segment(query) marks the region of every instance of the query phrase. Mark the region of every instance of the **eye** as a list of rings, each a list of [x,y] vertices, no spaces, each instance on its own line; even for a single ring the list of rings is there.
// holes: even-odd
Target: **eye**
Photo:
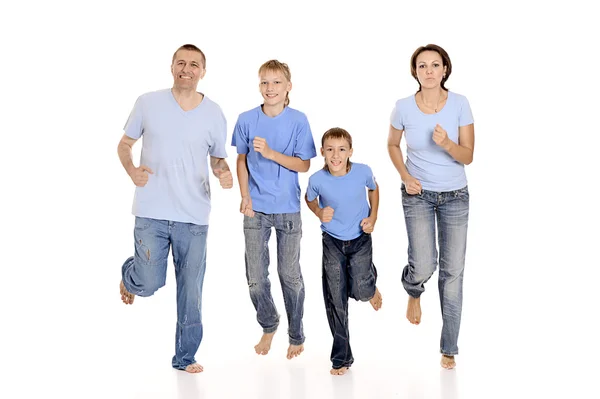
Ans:
[[[421,64],[423,65],[419,65],[419,68],[423,69],[425,66],[426,65]]]

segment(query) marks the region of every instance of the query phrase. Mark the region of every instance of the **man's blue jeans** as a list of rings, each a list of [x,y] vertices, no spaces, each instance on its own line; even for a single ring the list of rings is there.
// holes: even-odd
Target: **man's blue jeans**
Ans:
[[[195,356],[203,336],[201,308],[202,300],[202,289],[206,264],[206,245],[208,226],[136,217],[134,233],[135,243],[135,255],[127,259],[122,267],[122,278],[126,289],[131,293],[141,297],[151,296],[160,288],[165,285],[169,251],[172,247],[177,287],[177,320],[175,354],[172,360],[172,367],[182,370],[195,362]]]

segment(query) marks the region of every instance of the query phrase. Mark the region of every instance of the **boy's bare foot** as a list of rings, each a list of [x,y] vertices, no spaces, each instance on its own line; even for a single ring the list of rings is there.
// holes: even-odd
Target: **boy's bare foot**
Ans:
[[[259,343],[254,347],[257,354],[261,355],[265,355],[269,352],[274,334],[276,333],[274,332],[270,333],[264,333]]]
[[[295,357],[300,355],[303,351],[304,349],[303,344],[299,345],[294,345],[290,344],[287,354],[287,359],[291,359]]]
[[[416,298],[409,296],[406,316],[409,321],[413,324],[417,325],[420,323],[421,317],[420,298]]]
[[[380,309],[382,306],[382,296],[379,291],[377,287],[374,295],[373,298],[371,298],[369,302],[370,302],[372,306],[376,311]]]
[[[197,363],[193,363],[193,364],[188,365],[185,369],[186,372],[191,373],[199,373],[203,371],[203,367]]]
[[[127,291],[122,280],[121,279],[120,286],[121,300],[126,304],[132,304],[134,300],[135,295]]]
[[[332,369],[330,370],[330,374],[335,375],[342,375],[346,374],[346,372],[350,369],[347,367],[341,367],[343,368],[336,369]]]
[[[442,355],[441,362],[441,366],[446,369],[452,369],[456,366],[456,362],[455,361],[454,356]]]

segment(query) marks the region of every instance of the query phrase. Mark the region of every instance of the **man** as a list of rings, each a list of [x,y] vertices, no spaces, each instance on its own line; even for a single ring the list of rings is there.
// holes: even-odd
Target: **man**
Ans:
[[[232,175],[225,159],[226,120],[219,106],[204,95],[196,91],[198,82],[205,76],[206,59],[202,51],[194,45],[187,44],[180,47],[173,56],[171,70],[174,81],[173,88],[143,94],[138,98],[124,128],[124,134],[118,146],[118,152],[121,163],[136,186],[132,212],[135,216],[135,256],[128,258],[122,266],[121,299],[126,304],[132,304],[135,296],[149,297],[165,284],[168,254],[171,247],[177,282],[177,311],[176,348],[172,363],[174,368],[192,373],[204,371],[194,357],[202,339],[201,302],[206,260],[206,242],[209,216],[211,207],[208,164],[207,158],[210,154],[210,167],[223,188],[230,189],[233,184]],[[132,163],[132,147],[143,134],[144,138],[139,168]]]

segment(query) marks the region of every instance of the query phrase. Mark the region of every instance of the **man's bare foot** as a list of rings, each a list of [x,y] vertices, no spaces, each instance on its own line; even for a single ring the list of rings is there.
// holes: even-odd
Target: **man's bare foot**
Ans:
[[[413,324],[417,325],[420,323],[421,317],[420,298],[416,298],[409,296],[406,316],[409,321]]]
[[[441,366],[446,369],[452,369],[456,366],[456,362],[455,361],[454,356],[442,355],[441,362]]]
[[[186,372],[191,373],[199,373],[203,371],[203,367],[197,363],[193,363],[193,364],[188,365],[185,369]]]
[[[374,295],[373,298],[371,298],[369,302],[370,302],[372,306],[376,311],[380,309],[382,306],[382,296],[377,287]]]
[[[122,280],[121,279],[120,286],[121,300],[126,304],[132,304],[134,300],[135,295],[127,291]]]
[[[295,357],[300,355],[303,351],[304,349],[303,344],[299,345],[294,345],[290,344],[287,354],[287,359],[291,359]]]
[[[335,375],[342,375],[346,374],[346,372],[350,369],[347,367],[341,367],[343,368],[336,369],[332,369],[330,370],[330,374]]]
[[[257,354],[261,355],[265,355],[269,352],[271,345],[272,340],[274,336],[275,332],[271,332],[273,333],[264,333],[259,343],[254,347]]]

